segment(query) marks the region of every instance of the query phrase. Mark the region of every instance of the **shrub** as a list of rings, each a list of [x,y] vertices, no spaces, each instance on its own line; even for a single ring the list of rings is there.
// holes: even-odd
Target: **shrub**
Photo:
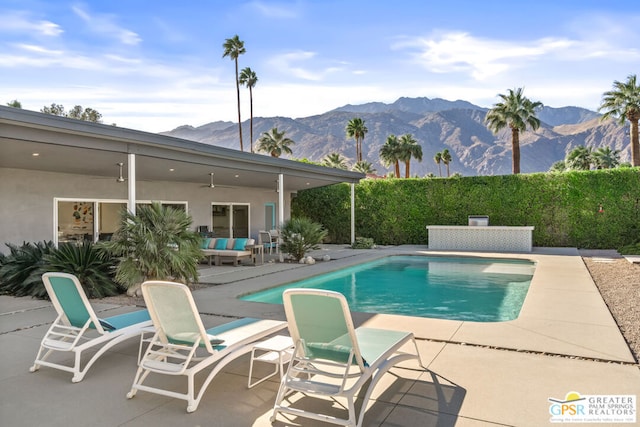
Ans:
[[[187,284],[198,280],[197,264],[202,255],[200,247],[202,239],[196,232],[190,230],[192,218],[183,210],[162,206],[159,202],[154,204],[139,206],[136,216],[125,210],[122,214],[119,228],[110,241],[103,243],[104,247],[113,255],[121,258],[116,271],[116,281],[127,288],[129,295],[137,292],[139,285],[146,280],[172,280],[181,281]]]
[[[293,218],[284,223],[281,232],[282,242],[280,246],[281,251],[290,255],[297,261],[301,260],[305,255],[308,250],[319,249],[319,245],[327,235],[327,231],[319,224],[312,221],[307,218]]]
[[[371,249],[375,247],[374,239],[370,238],[360,237],[356,237],[354,243],[352,244],[352,248],[355,249]]]
[[[60,244],[56,249],[52,241],[47,242],[25,243],[20,247],[9,244],[10,254],[1,260],[0,275],[0,292],[16,296],[30,296],[43,299],[49,299],[41,278],[42,274],[49,271],[62,272],[76,275],[79,279],[88,298],[101,298],[106,296],[115,295],[123,291],[112,281],[114,262],[103,250],[89,242],[78,245],[67,243]]]
[[[0,293],[18,296],[30,296],[38,298],[47,298],[47,293],[41,278],[44,271],[43,266],[44,256],[54,250],[55,247],[52,241],[45,241],[34,243],[24,242],[22,246],[18,246],[7,243],[10,253],[1,260],[0,269]]]
[[[115,272],[116,260],[100,246],[89,242],[85,242],[80,245],[69,243],[63,243],[55,250],[44,256],[44,268],[48,271],[64,272],[75,275],[82,285],[88,298],[101,298],[116,295],[123,293],[124,289],[114,282],[113,277]]]

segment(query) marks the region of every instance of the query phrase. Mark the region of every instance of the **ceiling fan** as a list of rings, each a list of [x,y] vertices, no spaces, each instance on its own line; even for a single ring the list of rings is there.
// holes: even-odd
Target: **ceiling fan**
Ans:
[[[210,179],[210,183],[207,185],[201,186],[203,187],[210,188],[212,189],[217,187],[222,188],[233,188],[229,186],[219,185],[214,184],[214,173],[212,172],[209,173]]]

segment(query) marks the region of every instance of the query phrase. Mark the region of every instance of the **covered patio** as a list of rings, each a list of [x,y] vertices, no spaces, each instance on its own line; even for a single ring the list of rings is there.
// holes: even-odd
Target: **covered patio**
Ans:
[[[77,208],[77,202],[90,204],[91,217],[78,218],[84,222],[77,233],[99,241],[109,230],[100,230],[106,222],[106,212],[116,212],[123,206],[135,213],[136,204],[157,201],[170,205],[184,206],[192,217],[196,227],[203,226],[212,231],[217,226],[232,237],[257,237],[259,230],[276,228],[289,217],[291,201],[300,190],[346,182],[353,185],[363,178],[364,174],[218,147],[172,137],[60,117],[9,107],[0,107],[0,178],[3,183],[0,194],[4,202],[0,208],[0,242],[21,243],[25,241],[53,240],[56,244],[66,225],[60,219],[68,219],[75,226],[69,212],[60,209],[60,203],[69,203],[68,209]],[[222,226],[214,223],[215,212],[228,214]]]

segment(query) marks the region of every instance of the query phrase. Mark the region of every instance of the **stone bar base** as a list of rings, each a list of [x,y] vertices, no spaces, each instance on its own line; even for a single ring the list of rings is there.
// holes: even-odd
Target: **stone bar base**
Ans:
[[[428,246],[430,250],[467,250],[509,252],[532,252],[532,236],[533,226],[453,226],[431,225],[426,227],[428,231]]]

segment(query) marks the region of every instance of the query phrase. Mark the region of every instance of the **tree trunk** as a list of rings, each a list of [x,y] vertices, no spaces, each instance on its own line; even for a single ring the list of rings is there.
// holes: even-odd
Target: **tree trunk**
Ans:
[[[253,109],[252,92],[252,88],[253,87],[249,86],[250,98],[250,152],[253,153]]]
[[[409,160],[405,162],[405,178],[409,178],[410,176],[410,160]]]
[[[400,171],[399,162],[397,159],[395,162],[395,176],[396,178],[400,178]]]
[[[640,166],[640,146],[638,130],[639,130],[638,124],[639,116],[634,116],[630,118],[630,140],[631,146],[632,162],[631,162],[633,166]]]
[[[519,131],[517,128],[511,127],[512,135],[512,168],[513,174],[520,174],[520,158],[519,135]]]
[[[237,99],[237,104],[238,120],[239,132],[240,150],[243,151],[243,142],[241,122],[240,96],[239,82],[238,61],[236,57],[235,62],[236,77]]]

